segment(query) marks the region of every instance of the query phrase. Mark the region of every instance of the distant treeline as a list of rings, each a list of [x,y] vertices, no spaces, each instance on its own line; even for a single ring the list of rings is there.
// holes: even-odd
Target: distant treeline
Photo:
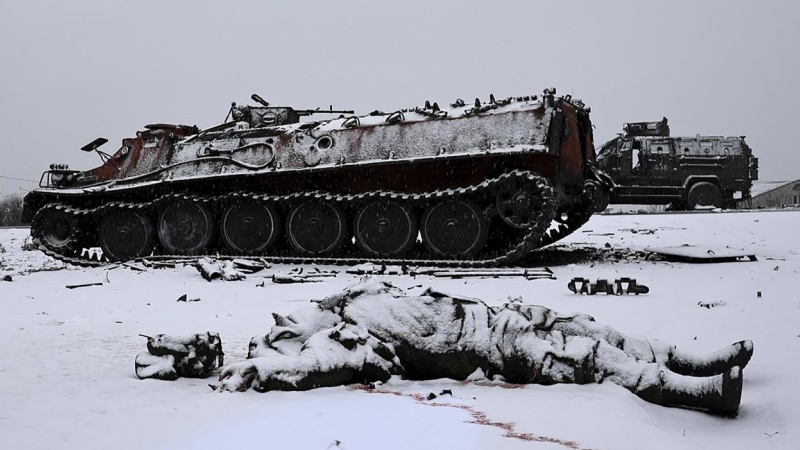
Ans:
[[[23,205],[23,197],[20,195],[13,195],[0,198],[0,226],[13,226],[22,225],[21,221]]]

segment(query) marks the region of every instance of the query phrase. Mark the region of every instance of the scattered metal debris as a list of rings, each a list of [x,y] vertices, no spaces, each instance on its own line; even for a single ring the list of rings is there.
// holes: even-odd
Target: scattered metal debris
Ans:
[[[177,263],[165,261],[151,261],[147,259],[142,259],[141,261],[142,265],[148,268],[153,268],[157,269],[164,268],[175,268]]]
[[[221,273],[217,264],[210,260],[205,258],[198,260],[195,266],[196,268],[207,281],[211,281],[218,278],[221,278]]]
[[[712,302],[698,302],[698,306],[702,307],[703,308],[710,309],[714,307],[726,305],[726,302],[722,300],[718,301]]]
[[[233,281],[245,279],[245,274],[235,267],[234,262],[229,260],[223,261],[217,261],[206,258],[202,258],[195,263],[195,267],[207,281],[211,281],[215,279],[221,279],[227,281]]]
[[[178,302],[198,302],[202,300],[199,298],[188,298],[187,294],[184,294],[178,298],[177,301]]]
[[[73,285],[67,285],[66,288],[68,289],[72,289],[85,287],[96,286],[101,286],[104,284],[101,282],[95,282],[97,283],[92,283]]]
[[[253,273],[258,272],[264,269],[268,269],[272,267],[272,264],[264,260],[257,260],[259,261],[240,259],[235,259],[231,262],[233,262],[235,268],[242,272],[247,273]]]
[[[597,278],[596,283],[591,283],[588,278],[575,277],[568,284],[568,289],[574,293],[580,294],[593,295],[600,293],[610,295],[615,295],[632,294],[637,295],[649,293],[649,288],[644,285],[638,284],[636,279],[624,277],[619,279],[614,280],[613,284],[606,279]]]
[[[277,273],[272,275],[271,279],[273,283],[282,284],[296,283],[315,282],[321,281],[320,278],[333,277],[337,277],[338,271],[333,270],[325,271],[315,268],[309,271],[304,271],[303,267],[299,267],[291,270],[289,273]]]
[[[458,279],[463,278],[477,277],[484,278],[517,277],[525,278],[529,280],[536,279],[556,279],[551,269],[546,268],[522,269],[462,269],[440,270],[430,273],[435,277],[442,277]]]
[[[360,275],[409,275],[413,277],[420,275],[425,275],[442,278],[489,278],[512,277],[522,277],[528,279],[555,279],[553,272],[548,268],[519,268],[497,269],[465,268],[450,268],[452,269],[429,267],[410,267],[406,266],[365,263],[348,269],[345,273]]]
[[[645,235],[655,234],[656,230],[657,229],[644,229],[628,228],[624,228],[619,230],[619,231]]]
[[[134,261],[142,263],[144,266],[148,267],[152,266],[158,268],[159,266],[168,267],[171,265],[175,266],[178,264],[194,264],[197,260],[196,258],[180,257],[173,257],[153,256],[150,257],[140,258],[136,258]]]
[[[272,282],[278,284],[302,283],[313,282],[317,282],[322,281],[317,278],[307,277],[307,276],[284,274],[273,274],[271,278]]]
[[[366,263],[347,269],[346,273],[360,275],[401,275],[409,273],[409,268],[406,266],[392,265],[380,264]]]
[[[645,250],[662,256],[666,259],[671,261],[705,263],[703,262],[713,263],[742,261],[746,260],[753,261],[757,261],[755,254],[741,250],[726,248],[717,248],[713,249],[706,247],[691,245],[684,245],[673,247],[649,248]]]
[[[122,263],[121,265],[127,268],[137,271],[143,272],[147,271],[147,269],[132,263]]]

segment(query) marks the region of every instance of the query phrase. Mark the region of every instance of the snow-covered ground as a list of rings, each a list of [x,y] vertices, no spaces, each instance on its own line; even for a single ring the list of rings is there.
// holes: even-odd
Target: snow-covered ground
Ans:
[[[624,332],[660,338],[685,349],[705,353],[742,339],[753,339],[756,353],[746,370],[741,410],[737,419],[725,419],[698,412],[650,405],[610,382],[601,385],[509,386],[441,380],[422,382],[395,380],[375,392],[345,386],[304,392],[218,393],[206,386],[217,379],[139,380],[134,376],[134,357],[146,347],[141,334],[185,334],[210,330],[221,334],[228,364],[245,358],[250,337],[267,332],[273,323],[270,312],[288,313],[353,283],[357,278],[343,273],[318,283],[258,285],[265,275],[289,271],[293,266],[277,266],[241,281],[204,281],[193,267],[138,271],[73,268],[34,272],[30,269],[59,267],[37,252],[22,252],[25,229],[0,230],[0,274],[12,274],[12,282],[0,282],[0,447],[11,449],[113,449],[220,448],[344,449],[473,448],[543,449],[572,448],[615,449],[800,448],[800,294],[800,241],[797,237],[800,211],[597,216],[554,251],[545,252],[558,280],[490,279],[457,280],[387,276],[397,286],[434,285],[448,292],[481,298],[493,305],[521,295],[525,303],[541,304],[562,312],[582,311]],[[716,264],[690,264],[614,258],[602,262],[571,250],[582,247],[605,249],[608,243],[616,250],[689,244],[746,249],[758,255],[759,261]],[[644,296],[577,296],[567,290],[567,282],[574,276],[597,278],[633,277],[651,288]],[[414,394],[440,393],[445,388],[453,392],[429,402]],[[64,286],[95,282],[103,285],[69,290]],[[698,307],[698,303],[725,302],[713,308]],[[199,302],[176,302],[183,293]]]

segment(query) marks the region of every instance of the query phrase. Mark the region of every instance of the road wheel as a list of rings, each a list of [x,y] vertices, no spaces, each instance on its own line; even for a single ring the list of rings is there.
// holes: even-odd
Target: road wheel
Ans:
[[[408,251],[415,243],[418,231],[416,220],[412,212],[405,206],[397,202],[385,200],[381,200],[370,203],[360,210],[354,220],[354,232],[357,245],[366,253],[375,257],[401,255]]]
[[[332,204],[321,202],[310,202],[301,204],[292,209],[287,219],[286,230],[290,246],[297,252],[307,255],[323,255],[332,253],[340,247],[347,237],[346,218],[341,209]]]
[[[697,182],[690,188],[687,200],[689,209],[695,209],[698,207],[709,207],[720,208],[722,205],[722,197],[720,192],[716,185],[708,182]]]
[[[251,255],[263,254],[273,245],[280,233],[280,222],[277,212],[271,205],[251,200],[243,200],[230,205],[222,215],[220,223],[222,241],[231,251],[238,254]]]
[[[150,217],[142,213],[130,211],[119,211],[108,214],[103,220],[99,229],[99,241],[105,257],[112,261],[123,261],[152,254],[155,244],[155,228]]]
[[[193,255],[200,254],[209,247],[214,237],[216,224],[213,215],[208,207],[202,204],[186,200],[180,200],[167,205],[160,215],[158,222],[158,238],[164,248],[166,254]]]
[[[48,248],[61,254],[70,255],[79,252],[82,248],[79,236],[80,232],[78,220],[74,215],[66,211],[64,207],[60,206],[48,206],[39,210],[32,220],[31,227],[31,235],[38,240]]]
[[[489,223],[479,208],[471,202],[455,200],[451,200],[436,204],[428,208],[421,221],[421,231],[423,243],[431,253],[437,256],[451,259],[460,258],[470,258],[480,252],[487,240]]]

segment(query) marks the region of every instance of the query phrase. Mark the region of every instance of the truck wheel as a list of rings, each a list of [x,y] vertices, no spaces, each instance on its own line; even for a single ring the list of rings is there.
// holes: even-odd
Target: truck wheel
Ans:
[[[699,182],[694,184],[689,191],[687,202],[690,209],[696,209],[696,207],[710,207],[721,208],[722,204],[722,197],[720,192],[716,185],[708,182]]]

